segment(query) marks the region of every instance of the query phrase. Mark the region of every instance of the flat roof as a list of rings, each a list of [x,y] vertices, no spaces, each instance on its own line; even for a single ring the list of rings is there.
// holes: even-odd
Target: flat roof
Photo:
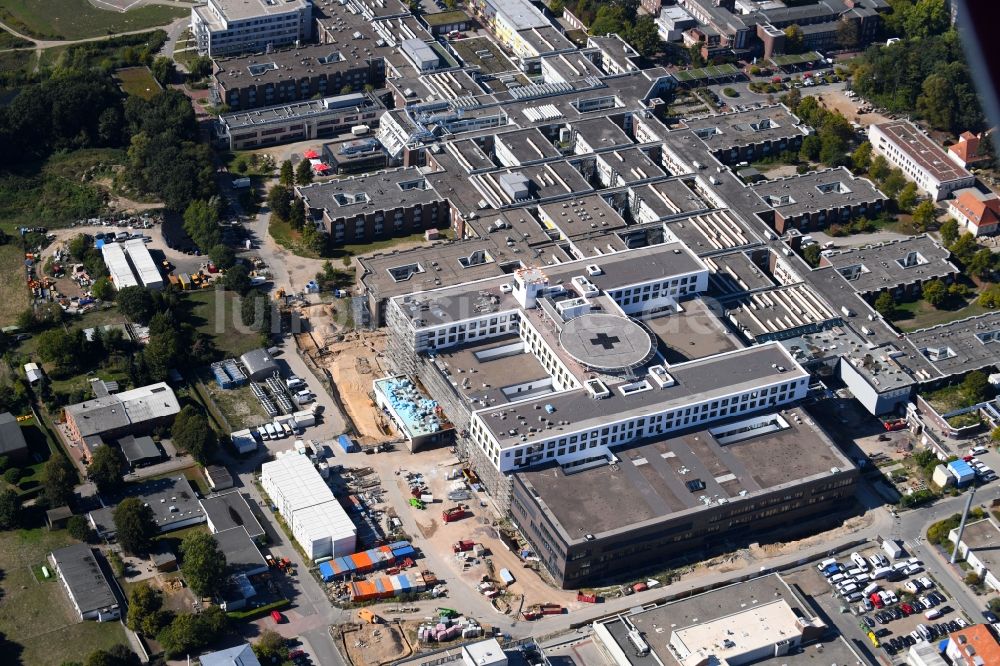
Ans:
[[[687,184],[694,181],[690,179],[670,179],[654,183],[632,186],[631,190],[656,219],[660,219],[698,210],[702,210],[711,207]]]
[[[805,135],[806,131],[800,124],[799,119],[789,112],[787,108],[780,104],[742,111],[736,111],[697,118],[685,119],[683,123],[714,151],[736,148],[758,143]]]
[[[810,478],[830,474],[832,468],[849,471],[853,466],[802,409],[790,409],[776,414],[737,418],[715,424],[711,428],[690,431],[681,435],[644,441],[614,449],[620,462],[568,474],[557,464],[513,473],[530,488],[532,495],[571,541],[595,535],[632,529],[639,524],[667,519],[679,513],[710,508],[701,500],[703,496],[721,498],[727,502],[750,501],[756,495]],[[769,428],[760,428],[761,435],[736,442],[720,441],[712,432],[726,432],[726,425],[749,421],[773,420],[781,430],[768,433]]]
[[[778,286],[775,281],[764,268],[750,258],[750,251],[738,251],[720,255],[708,256],[703,259],[713,272],[710,279],[714,287],[725,294],[732,294],[747,291],[751,291]],[[769,259],[770,249],[754,251],[754,254],[764,253]]]
[[[663,177],[667,175],[666,171],[648,155],[646,151],[637,147],[599,153],[595,159],[604,163],[615,172],[620,179],[628,184],[639,181]]]
[[[896,120],[872,126],[884,134],[888,139],[916,165],[940,183],[963,179],[972,178],[971,173],[948,158],[943,148],[937,144],[910,122],[903,120]]]
[[[615,147],[627,147],[635,144],[618,125],[606,117],[575,121],[571,123],[572,129],[579,137],[584,139],[593,150],[597,150]]]
[[[586,388],[569,390],[539,399],[524,401],[497,411],[491,407],[475,412],[502,449],[514,448],[557,436],[559,432],[569,433],[591,429],[616,421],[711,400],[776,383],[809,376],[778,343],[770,343],[669,366],[668,370],[676,382],[673,386],[623,395],[618,389],[619,382],[609,383],[610,395],[600,400],[594,400]],[[531,434],[511,427],[521,419],[535,421],[538,415],[537,408],[550,404],[555,410],[553,419],[563,423],[558,431],[543,429]],[[521,439],[521,434],[528,435],[526,440]]]
[[[213,535],[219,548],[225,557],[228,571],[231,575],[252,574],[268,567],[267,563],[256,544],[244,527],[240,526],[217,532]]]
[[[886,201],[887,197],[867,178],[856,178],[844,167],[840,167],[757,183],[750,187],[782,216],[787,218],[825,210],[838,209],[845,206],[853,207],[878,201]]]
[[[519,30],[531,27],[550,25],[548,21],[536,7],[528,0],[484,0],[484,4],[491,10],[505,19],[513,29]]]
[[[410,206],[444,200],[417,167],[404,167],[391,170],[316,183],[296,188],[308,207],[325,210],[332,219],[351,218],[357,215],[378,210],[386,210],[402,206]]]
[[[538,128],[527,128],[497,134],[494,139],[495,143],[503,146],[510,152],[512,157],[520,164],[535,161],[559,157],[560,153],[554,146],[551,141],[543,135]]]
[[[626,222],[616,210],[609,205],[602,196],[595,194],[568,201],[547,203],[539,206],[539,213],[550,219],[553,224],[568,238],[574,238],[585,235],[589,236],[597,234],[604,236],[610,232],[627,227]]]
[[[537,391],[544,393],[551,392],[551,379],[549,374],[534,355],[525,350],[523,342],[516,333],[482,342],[449,348],[436,352],[433,362],[445,375],[454,388],[471,405],[473,401],[485,398],[487,402],[500,404],[529,397]]]
[[[451,46],[466,65],[479,68],[483,74],[495,74],[503,72],[517,72],[518,68],[513,64],[496,43],[486,37],[474,37],[470,38],[449,41]]]
[[[90,546],[81,543],[58,549],[51,553],[57,567],[81,612],[85,613],[111,607],[117,605],[117,601],[104,574],[101,569]]]
[[[288,12],[306,9],[310,4],[305,0],[286,0],[270,2],[263,0],[208,0],[216,8],[229,20],[241,20],[251,18],[283,14]]]
[[[154,441],[151,437],[147,436],[136,437],[132,436],[127,436],[118,440],[118,444],[127,461],[131,464],[147,460],[161,458],[162,454]]]
[[[265,532],[247,500],[240,491],[235,490],[201,499],[200,503],[215,532],[222,532],[238,527],[245,528],[250,537],[255,539],[264,536]]]
[[[105,498],[106,507],[92,512],[96,522],[100,523],[106,529],[114,530],[114,523],[112,519],[113,508],[124,499],[132,497],[138,498],[152,510],[155,522],[161,531],[168,531],[174,523],[191,520],[202,523],[205,519],[205,514],[195,493],[192,489],[189,481],[183,476],[177,476],[145,481],[138,485],[128,486],[124,491]]]
[[[270,53],[261,53],[220,58],[215,60],[216,68],[215,79],[225,89],[254,85],[276,84],[282,81],[294,81],[306,76],[326,75],[361,67],[368,68],[368,57],[382,57],[392,52],[389,46],[377,46],[375,38],[365,40],[365,50],[361,51],[352,43],[303,45],[297,48],[275,50]],[[362,29],[371,33],[371,26],[365,23]]]
[[[541,63],[543,69],[550,68],[563,80],[593,76],[601,76],[603,73],[584,53],[576,52],[564,53],[543,57]]]
[[[246,127],[252,127],[286,123],[291,120],[311,118],[332,114],[341,113],[348,109],[359,111],[384,108],[378,101],[365,93],[352,93],[350,94],[260,108],[221,115],[218,121],[231,130]]]
[[[680,305],[683,310],[673,314],[643,318],[643,323],[658,339],[658,351],[666,362],[671,365],[695,360],[738,349],[744,346],[737,336],[726,328],[722,323],[718,312],[712,311],[719,306],[712,301],[699,297],[683,301]]]
[[[176,415],[181,410],[173,390],[164,382],[150,385],[67,406],[63,409],[74,419],[82,437],[93,435],[124,427],[130,424],[139,424],[155,419]]]
[[[604,628],[632,666],[683,666],[687,661],[681,661],[670,646],[673,632],[689,630],[699,625],[711,625],[724,618],[737,616],[742,613],[759,613],[759,608],[776,603],[783,603],[804,622],[822,627],[822,620],[818,618],[800,591],[792,587],[776,572],[633,613],[618,616],[602,622]],[[859,666],[866,663],[842,636],[819,641],[822,646],[822,663]],[[764,659],[754,663],[804,666],[817,663],[818,646]],[[639,658],[627,640],[629,625],[634,626],[645,638],[651,649],[651,653]],[[752,626],[751,617],[747,616],[748,625]],[[771,641],[776,641],[778,637],[770,636]]]
[[[989,312],[980,315],[912,332],[906,335],[908,342],[913,345],[922,358],[945,376],[964,373],[977,369],[1000,365],[1000,312]],[[910,358],[903,358],[899,361],[906,366],[909,362]]]
[[[989,571],[996,575],[1000,572],[1000,530],[990,519],[988,518],[967,524],[962,536],[962,542],[974,551],[977,557]]]
[[[468,14],[460,9],[433,13],[424,13],[420,15],[428,25],[433,27],[436,26],[467,22],[471,19]]]
[[[616,314],[591,312],[573,318],[564,324],[559,333],[559,346],[579,364],[602,371],[618,372],[625,368],[639,367],[648,361],[656,351],[655,338],[650,331],[631,318]]]
[[[664,224],[665,230],[683,243],[698,256],[713,255],[720,250],[739,248],[759,242],[758,238],[734,212],[723,208],[672,220]]]
[[[926,234],[918,236],[855,248],[831,251],[822,260],[822,265],[831,265],[847,280],[851,287],[860,293],[873,293],[903,285],[956,274],[958,270],[949,260],[950,252]]]

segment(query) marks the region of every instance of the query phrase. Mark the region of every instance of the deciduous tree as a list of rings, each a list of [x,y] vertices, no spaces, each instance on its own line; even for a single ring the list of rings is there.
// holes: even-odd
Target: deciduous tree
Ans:
[[[196,594],[204,596],[213,596],[218,593],[225,580],[227,565],[225,555],[219,548],[215,537],[206,533],[194,533],[183,539],[180,550],[182,555],[181,570],[187,583]]]
[[[45,463],[43,475],[43,493],[47,504],[51,508],[70,504],[73,500],[75,486],[78,479],[75,469],[67,459],[61,455],[54,455]]]
[[[104,445],[97,448],[88,467],[88,475],[96,484],[99,492],[104,494],[116,491],[121,488],[124,482],[122,473],[124,463],[124,459],[120,451],[116,448],[108,445]]]
[[[126,552],[135,555],[143,555],[149,552],[152,540],[158,531],[151,508],[135,497],[130,497],[121,501],[114,510],[113,516],[118,542]]]

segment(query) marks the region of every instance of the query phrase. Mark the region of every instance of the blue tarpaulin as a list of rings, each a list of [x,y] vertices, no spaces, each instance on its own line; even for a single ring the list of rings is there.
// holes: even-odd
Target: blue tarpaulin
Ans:
[[[324,582],[328,582],[334,579],[335,576],[333,567],[330,562],[324,562],[319,565],[320,574]]]

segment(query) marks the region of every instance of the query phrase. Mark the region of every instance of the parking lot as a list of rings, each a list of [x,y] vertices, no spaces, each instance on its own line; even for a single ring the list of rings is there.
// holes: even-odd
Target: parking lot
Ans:
[[[911,645],[925,641],[932,642],[968,624],[968,620],[937,581],[925,572],[923,564],[919,559],[910,556],[898,546],[881,547],[874,545],[837,558],[832,558],[815,565],[815,575],[821,577],[828,592],[814,596],[849,639],[866,642],[876,655],[880,652],[892,659],[896,654],[905,654]]]

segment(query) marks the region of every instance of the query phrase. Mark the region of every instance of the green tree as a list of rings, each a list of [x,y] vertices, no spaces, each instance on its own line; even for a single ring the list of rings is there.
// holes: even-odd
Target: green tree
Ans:
[[[223,277],[222,283],[225,289],[244,295],[250,290],[252,284],[247,265],[240,263],[227,270]]]
[[[71,537],[79,541],[85,542],[89,542],[93,541],[94,533],[86,517],[82,515],[71,515],[67,521],[67,531]]]
[[[103,301],[109,301],[114,299],[114,288],[111,280],[107,277],[100,277],[91,284],[91,295],[96,299]]]
[[[131,590],[128,601],[128,611],[126,623],[129,629],[149,637],[155,637],[160,630],[169,623],[170,614],[162,612],[163,602],[163,594],[145,583],[140,583]]]
[[[954,255],[964,264],[968,264],[971,260],[975,253],[979,248],[973,235],[969,232],[965,232],[953,243],[949,247],[950,252]]]
[[[896,197],[905,185],[906,181],[905,177],[900,169],[896,168],[891,170],[882,183],[882,189],[885,194],[892,198]]]
[[[198,462],[203,465],[208,464],[214,456],[218,444],[216,434],[209,424],[204,412],[191,405],[186,405],[178,414],[171,429],[171,438],[173,443],[177,448],[190,454]]]
[[[970,405],[982,402],[989,398],[990,388],[987,375],[979,370],[968,373],[961,384],[961,390],[966,402]]]
[[[155,305],[152,296],[148,290],[139,286],[126,286],[119,291],[116,297],[119,312],[129,319],[143,325],[148,324],[155,311]]]
[[[929,281],[923,285],[922,290],[923,298],[931,305],[937,308],[944,304],[948,298],[948,293],[947,286],[941,280],[935,279]]]
[[[83,666],[140,666],[140,660],[136,654],[123,644],[117,644],[107,650],[103,649],[96,650],[88,656]]]
[[[219,200],[205,200],[199,199],[191,202],[187,207],[184,213],[184,229],[194,242],[203,252],[207,252],[221,242],[221,231],[219,227],[219,223],[221,212],[221,206]]]
[[[916,110],[919,115],[927,120],[933,127],[950,128],[954,126],[955,98],[952,83],[944,74],[934,73],[925,79],[921,88],[921,92],[916,101]]]
[[[824,132],[821,141],[821,149],[819,155],[819,160],[825,165],[829,167],[839,166],[847,161],[846,151],[847,147],[846,142],[836,134],[831,132]]]
[[[0,491],[0,529],[8,530],[20,525],[20,517],[21,503],[17,492],[10,488],[6,488]]]
[[[913,211],[913,221],[920,231],[924,231],[936,220],[937,212],[933,202],[929,200],[925,200],[917,204]],[[904,194],[901,191],[900,198]]]
[[[821,253],[820,246],[817,244],[813,244],[803,248],[803,257],[808,264],[813,267],[817,267],[819,264]]]
[[[852,20],[843,19],[838,24],[836,37],[838,45],[845,50],[855,50],[860,44],[860,33],[858,23]]]
[[[995,597],[990,599],[986,606],[993,612],[995,613],[1000,613],[1000,597]]]
[[[797,24],[793,24],[785,28],[785,53],[790,54],[794,54],[801,53],[804,48],[804,35],[802,30]]]
[[[868,169],[871,164],[872,154],[872,149],[871,145],[868,141],[864,141],[854,150],[851,156],[851,160],[854,170],[859,173],[864,172]]]
[[[228,630],[228,620],[226,614],[217,606],[212,606],[198,615],[186,614],[179,614],[173,618],[170,624],[157,634],[157,641],[164,650],[165,655],[169,658],[176,658],[188,653],[195,653],[223,635]]]
[[[822,147],[822,141],[817,134],[812,134],[803,138],[799,153],[799,158],[804,161],[808,161],[813,162],[819,160],[820,154]]]
[[[37,336],[37,353],[43,361],[54,363],[59,374],[73,374],[84,363],[83,354],[85,339],[82,329],[71,332],[58,328],[45,331]]]
[[[193,79],[199,79],[211,74],[213,67],[213,62],[209,56],[198,56],[188,61],[188,69]]]
[[[300,230],[304,227],[306,217],[304,201],[300,198],[297,197],[292,200],[288,220],[291,227],[296,230]]]
[[[890,172],[890,167],[884,156],[880,155],[875,155],[871,160],[871,164],[868,172],[870,177],[878,183],[882,183],[888,176]]]
[[[987,279],[992,273],[996,264],[996,260],[995,256],[989,248],[982,248],[974,254],[966,266],[968,273],[981,279]]]
[[[19,482],[23,475],[21,468],[13,467],[6,470],[3,474],[3,478],[6,483],[14,487]]]
[[[244,325],[260,333],[264,337],[269,337],[272,330],[272,320],[273,314],[272,305],[267,296],[258,292],[252,292],[241,300],[241,320]]]
[[[227,270],[235,264],[236,258],[234,250],[226,245],[220,243],[212,247],[209,252],[209,256],[213,264],[220,269]]]
[[[1000,285],[996,284],[989,284],[981,291],[976,301],[982,307],[993,309],[1000,307]]]
[[[295,174],[295,182],[299,185],[307,185],[313,182],[313,171],[311,162],[307,159],[302,159],[297,166]]]
[[[74,496],[74,491],[78,477],[72,464],[63,455],[52,455],[45,464],[43,475],[43,492],[47,505],[52,508],[70,504]]]
[[[643,16],[638,18],[626,33],[627,40],[643,57],[652,57],[660,51],[663,43],[660,38],[658,30],[652,17],[648,16]]]
[[[272,214],[282,221],[287,221],[290,217],[292,194],[290,189],[283,185],[275,185],[269,190],[267,201]]]
[[[895,311],[895,302],[891,293],[887,291],[882,291],[876,299],[874,305],[875,310],[887,318],[891,318]]]
[[[174,66],[173,61],[169,58],[160,56],[156,58],[151,65],[150,70],[153,76],[160,85],[167,86],[170,82],[174,72]]]
[[[206,533],[194,533],[183,539],[180,549],[182,555],[181,570],[187,583],[196,594],[202,596],[213,596],[219,592],[225,580],[227,565],[225,555],[219,548],[215,537]]]
[[[905,13],[904,23],[905,33],[907,37],[913,40],[921,40],[944,33],[950,27],[950,14],[945,0],[917,0]]]
[[[940,227],[939,231],[941,236],[942,243],[946,246],[950,246],[958,239],[959,233],[959,229],[957,221],[952,218],[948,218]]]
[[[265,629],[260,635],[257,641],[252,644],[253,651],[258,658],[263,663],[282,663],[287,660],[289,651],[284,637],[270,629]]]
[[[124,481],[122,472],[124,463],[124,458],[119,450],[109,445],[105,445],[97,448],[88,467],[88,474],[90,478],[96,485],[99,493],[105,494],[117,491],[122,487]]]
[[[912,211],[917,202],[918,197],[916,184],[911,181],[906,183],[897,195],[897,203],[900,210],[907,212]],[[930,208],[933,210],[933,203]],[[916,222],[916,215],[913,220]],[[926,223],[922,226],[926,227]]]
[[[131,497],[121,501],[113,511],[113,516],[118,542],[126,552],[135,555],[144,555],[149,552],[153,537],[157,534],[158,530],[153,514],[152,509],[137,498]]]
[[[281,166],[279,176],[279,183],[286,187],[290,187],[294,185],[295,181],[295,171],[291,160],[285,160]]]

